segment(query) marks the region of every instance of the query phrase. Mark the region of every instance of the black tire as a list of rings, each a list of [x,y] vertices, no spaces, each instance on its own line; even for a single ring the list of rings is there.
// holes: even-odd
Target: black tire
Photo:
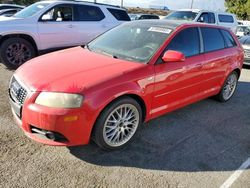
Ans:
[[[229,75],[226,79],[218,95],[215,96],[215,99],[220,102],[226,102],[230,100],[234,94],[237,87],[239,75],[238,74],[236,71],[233,71],[233,72],[229,74]],[[225,92],[225,88],[228,83],[229,80],[231,76],[235,77],[236,78],[235,83],[236,81],[235,86],[232,92],[229,97],[230,98],[225,97],[224,92]]]
[[[2,61],[7,67],[11,69],[15,69],[27,61],[31,59],[36,56],[35,50],[32,44],[28,41],[22,38],[16,37],[12,38],[9,38],[3,41],[0,48],[0,54]]]
[[[97,119],[97,120],[93,129],[92,136],[93,141],[100,147],[105,150],[114,150],[122,148],[132,141],[138,129],[142,122],[142,111],[141,107],[137,101],[129,97],[124,97],[117,100],[116,100],[107,106],[101,113]],[[125,107],[122,105],[128,105],[132,107],[133,106],[137,109],[139,117],[138,118],[138,124],[136,128],[134,128],[134,133],[132,134],[131,132],[131,138],[121,145],[119,145],[115,146],[107,141],[104,141],[108,139],[108,135],[105,140],[105,130],[108,128],[105,128],[105,124],[107,125],[106,123],[111,116],[112,112],[122,106]],[[120,125],[111,125],[115,127],[116,127],[114,131],[115,132],[121,132],[121,130],[118,130]],[[122,133],[120,133],[118,137],[120,138]],[[125,129],[123,131],[125,134]],[[125,109],[125,113],[126,115],[126,111]]]

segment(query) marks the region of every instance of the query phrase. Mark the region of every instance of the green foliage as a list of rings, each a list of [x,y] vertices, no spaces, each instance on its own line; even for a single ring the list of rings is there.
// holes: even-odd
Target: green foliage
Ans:
[[[250,20],[250,0],[226,0],[226,4],[227,10],[228,11],[232,13],[236,14],[239,19],[248,20],[246,19]]]

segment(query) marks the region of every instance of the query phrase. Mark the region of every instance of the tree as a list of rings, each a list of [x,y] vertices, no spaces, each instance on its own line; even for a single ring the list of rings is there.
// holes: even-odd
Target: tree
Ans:
[[[245,20],[250,19],[250,0],[226,0],[226,4],[227,10],[228,11],[237,15],[238,18],[241,19]]]

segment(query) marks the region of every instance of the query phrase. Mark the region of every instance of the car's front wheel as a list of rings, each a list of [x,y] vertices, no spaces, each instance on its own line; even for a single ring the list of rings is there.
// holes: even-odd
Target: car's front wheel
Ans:
[[[129,143],[135,134],[142,121],[142,111],[140,106],[137,101],[129,97],[125,97],[117,100],[106,107],[103,111],[99,116],[96,122],[93,132],[93,139],[97,145],[104,149],[108,150],[112,150],[117,149],[123,147]]]
[[[10,38],[5,40],[1,45],[0,52],[1,58],[4,64],[8,67],[14,69],[18,68],[21,65],[32,58],[35,57],[35,50],[31,43],[26,40],[22,38],[14,37],[15,38]]]
[[[234,93],[236,89],[238,81],[238,77],[239,77],[237,73],[237,72],[234,71],[230,74],[229,75],[224,83],[223,87],[222,87],[220,92],[216,97],[219,101],[224,102],[228,101],[229,100],[230,100]]]

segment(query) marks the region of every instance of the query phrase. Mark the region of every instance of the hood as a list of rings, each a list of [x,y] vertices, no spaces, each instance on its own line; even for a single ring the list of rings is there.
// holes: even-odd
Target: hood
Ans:
[[[21,20],[21,23],[23,19],[22,18],[10,17],[0,16],[0,24],[2,27],[2,24],[8,24],[19,23]],[[27,24],[27,19],[26,22]]]
[[[48,54],[31,60],[23,65],[16,71],[15,76],[18,79],[32,91],[52,91],[57,92],[80,93],[84,90],[88,88],[117,77],[124,74],[125,72],[134,70],[140,67],[145,66],[145,64],[137,63],[116,59],[103,55],[95,53],[83,48],[79,47],[69,49],[60,51]]]

